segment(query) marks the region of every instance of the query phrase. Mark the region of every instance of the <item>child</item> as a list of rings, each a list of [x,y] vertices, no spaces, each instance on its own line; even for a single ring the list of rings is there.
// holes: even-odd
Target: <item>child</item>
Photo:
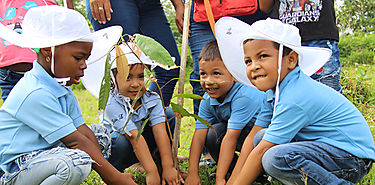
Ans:
[[[200,83],[206,92],[199,108],[199,116],[208,121],[216,131],[216,134],[205,125],[199,121],[196,122],[196,129],[192,141],[190,150],[188,176],[185,184],[200,184],[200,179],[198,174],[199,162],[203,145],[206,147],[213,158],[218,164],[216,175],[216,184],[225,184],[225,177],[228,171],[232,170],[237,158],[235,150],[240,151],[244,140],[254,123],[259,111],[263,96],[263,93],[253,88],[247,87],[236,81],[225,67],[222,61],[216,41],[212,41],[203,47],[199,60],[200,76],[201,80],[205,81]]]
[[[91,33],[85,18],[77,11],[57,6],[43,6],[30,9],[26,14],[23,23],[23,29],[24,33],[20,35],[0,25],[0,36],[9,42],[21,47],[34,48],[40,48],[37,54],[37,60],[33,64],[33,69],[25,74],[11,92],[0,110],[0,168],[6,172],[1,178],[1,184],[81,184],[90,173],[92,167],[96,170],[107,184],[135,184],[130,174],[120,173],[103,157],[98,142],[93,133],[84,122],[77,100],[68,86],[72,84],[78,84],[86,65],[86,60],[94,61],[104,55],[118,40],[123,30],[119,27],[112,27],[95,33]],[[95,55],[90,56],[91,50]]]
[[[262,169],[268,174],[286,184],[352,184],[360,181],[369,171],[372,163],[375,158],[375,149],[372,134],[366,121],[357,108],[342,95],[333,89],[315,81],[308,76],[313,74],[324,65],[330,56],[330,50],[322,48],[301,46],[301,41],[298,28],[282,23],[278,20],[269,19],[257,22],[250,26],[234,18],[224,18],[216,24],[217,35],[221,52],[226,66],[231,66],[229,70],[240,79],[246,79],[246,72],[238,70],[246,64],[247,79],[260,90],[266,91],[267,98],[264,102],[259,116],[245,143],[247,147],[244,147],[228,184],[250,184],[261,173]],[[245,62],[238,62],[243,58]]]
[[[150,67],[154,68],[156,63],[152,61],[142,53],[141,56],[142,63],[129,47],[134,45],[131,42],[126,45],[119,45],[124,52],[129,65],[129,75],[127,80],[123,80],[117,70],[116,62],[113,62],[111,67],[112,87],[104,114],[104,118],[102,124],[112,131],[111,135],[112,141],[111,155],[108,161],[115,166],[119,171],[124,171],[124,169],[139,161],[143,166],[146,172],[146,180],[147,184],[160,184],[160,175],[157,167],[152,157],[158,148],[162,165],[162,183],[175,184],[179,183],[177,171],[174,167],[173,163],[171,145],[167,127],[165,123],[166,119],[163,106],[161,99],[157,93],[147,90],[145,86],[145,76],[144,71],[146,67],[150,70]],[[167,108],[167,116],[172,134],[174,125],[174,116],[172,110]],[[116,51],[111,51],[111,60],[116,59]],[[143,133],[137,142],[138,131]],[[147,123],[143,130],[141,127],[147,119]],[[93,78],[97,78],[94,73],[90,72]],[[126,126],[128,116],[131,116]],[[94,89],[99,89],[97,84]],[[85,78],[85,82],[91,79]],[[136,100],[137,94],[140,98]],[[87,88],[93,89],[91,86]]]

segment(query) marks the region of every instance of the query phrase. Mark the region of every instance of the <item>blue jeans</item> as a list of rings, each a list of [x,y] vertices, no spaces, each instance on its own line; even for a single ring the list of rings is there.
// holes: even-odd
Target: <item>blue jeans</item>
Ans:
[[[61,142],[60,146],[54,148],[36,151],[18,158],[9,165],[10,171],[1,177],[0,184],[3,185],[21,184],[36,185],[40,184],[47,185],[68,185],[81,184],[91,172],[92,163],[94,162],[88,154],[81,150],[77,149],[72,149],[66,148]],[[91,125],[89,126],[97,138],[103,154],[109,154],[110,140],[109,131],[104,126],[98,125]]]
[[[212,125],[216,132],[216,134],[210,128],[209,130],[206,137],[205,145],[204,145],[210,154],[213,159],[217,162],[219,157],[221,144],[224,137],[227,131],[227,123],[219,122],[221,123],[216,123]],[[241,150],[243,143],[253,126],[256,119],[252,119],[242,130],[236,144],[236,151],[241,151]],[[234,156],[229,169],[228,172],[232,171],[236,163],[238,158],[238,154],[234,154]]]
[[[343,91],[342,90],[342,87],[340,83],[340,79],[341,65],[339,56],[339,52],[338,41],[332,40],[314,40],[310,41],[305,41],[301,43],[304,46],[327,48],[331,50],[332,51],[332,55],[324,66],[321,72],[314,74],[310,77],[317,81],[322,83],[334,89],[339,92]]]
[[[20,74],[8,68],[4,67],[2,68],[0,68],[0,82],[1,94],[1,98],[5,101],[9,94],[12,89],[16,84],[23,76],[23,74]]]
[[[167,49],[171,56],[176,58],[175,63],[178,67],[180,64],[180,57],[174,36],[170,28],[170,25],[163,10],[160,0],[111,0],[111,6],[114,12],[111,15],[111,20],[104,24],[100,24],[92,18],[89,0],[86,0],[88,18],[96,31],[97,30],[114,25],[121,25],[123,29],[123,34],[128,34],[132,35],[136,33],[142,34],[150,37],[154,39]],[[168,106],[172,97],[177,80],[170,81],[171,79],[179,77],[179,69],[170,70],[168,71],[156,66],[154,70],[157,82],[162,89],[161,89],[165,106]],[[152,82],[150,89],[160,94],[160,92],[156,84]]]
[[[189,38],[189,45],[193,61],[193,70],[190,75],[190,79],[200,80],[199,66],[199,62],[198,58],[203,47],[209,42],[215,39],[208,22],[196,22],[193,20],[194,4],[193,2],[192,4],[190,20],[190,25],[191,35]],[[250,15],[235,17],[249,24],[251,24],[257,20],[266,19],[268,16],[268,14],[264,13],[259,10]],[[193,93],[198,95],[203,96],[204,92],[205,92],[201,86],[199,82],[193,81],[189,81],[193,88]],[[194,114],[198,115],[200,100],[193,100],[194,110]]]
[[[278,145],[277,145],[269,149],[264,155],[262,159],[262,164],[266,173],[277,179],[285,184],[304,184],[301,178],[307,179],[307,184],[331,185],[346,184],[353,184],[358,182],[370,171],[372,160],[362,159],[354,156],[349,153],[328,144],[322,142],[312,141],[301,141]],[[261,141],[266,129],[263,129],[256,134],[254,141],[255,146]]]
[[[108,160],[115,168],[122,172],[128,167],[138,162],[139,162],[134,152],[131,144],[129,140],[125,136],[125,135],[115,131],[111,133],[112,146],[111,149],[111,154]],[[149,149],[153,157],[157,157],[157,147],[152,130],[152,129],[147,122],[143,130],[142,135],[146,141]],[[169,121],[169,125],[171,130],[172,136],[174,131],[175,121],[175,116],[171,108],[167,108],[167,118]],[[173,138],[169,135],[168,126],[166,124],[167,133],[169,138]]]

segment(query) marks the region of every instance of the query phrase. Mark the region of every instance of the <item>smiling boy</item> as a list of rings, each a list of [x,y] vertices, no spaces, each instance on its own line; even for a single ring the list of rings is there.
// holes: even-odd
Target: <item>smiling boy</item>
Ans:
[[[284,24],[277,20],[269,19],[257,22],[250,26],[234,18],[222,18],[216,25],[216,33],[224,62],[232,74],[245,83],[266,92],[266,97],[255,125],[246,139],[238,161],[227,184],[251,184],[258,175],[263,171],[285,184],[353,184],[358,182],[368,173],[375,158],[375,149],[372,134],[366,121],[357,108],[348,100],[335,90],[313,80],[309,76],[316,72],[328,59],[331,53],[328,49],[301,46],[301,39],[297,28],[290,25]],[[242,63],[238,62],[240,58],[244,59]],[[246,71],[242,70],[245,65]]]
[[[234,79],[224,65],[222,61],[216,41],[211,41],[203,48],[199,59],[200,77],[202,81],[201,85],[206,92],[204,98],[201,102],[199,110],[199,116],[208,121],[216,131],[216,134],[204,124],[199,121],[196,122],[196,129],[192,140],[190,152],[188,176],[184,184],[200,184],[200,179],[198,173],[198,165],[202,150],[203,145],[207,148],[214,160],[218,162],[216,177],[216,184],[225,184],[225,177],[228,171],[232,170],[238,157],[234,152],[241,150],[242,144],[254,123],[259,111],[263,96],[262,92],[255,89],[247,87]]]

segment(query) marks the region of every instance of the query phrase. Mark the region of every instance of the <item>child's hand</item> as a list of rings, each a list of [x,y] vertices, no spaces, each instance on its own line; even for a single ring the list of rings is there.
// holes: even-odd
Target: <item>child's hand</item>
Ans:
[[[185,185],[201,185],[201,183],[200,178],[198,174],[193,174],[189,173],[185,181]]]
[[[179,180],[178,176],[177,171],[174,167],[169,167],[171,168],[167,168],[163,170],[162,179],[162,185],[166,185],[164,184],[168,183],[168,185],[177,185],[179,184]]]
[[[113,185],[111,184],[118,185],[137,185],[134,180],[134,178],[132,174],[130,173],[120,173],[120,174],[116,180],[112,183],[110,184]]]
[[[146,173],[146,184],[149,185],[160,185],[160,177],[158,173],[158,172],[154,173]]]

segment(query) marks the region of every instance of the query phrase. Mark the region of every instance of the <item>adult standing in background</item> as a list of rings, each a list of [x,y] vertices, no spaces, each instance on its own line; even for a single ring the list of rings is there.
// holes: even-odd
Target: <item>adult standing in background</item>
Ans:
[[[132,35],[136,33],[148,36],[154,39],[167,49],[171,56],[175,58],[175,63],[178,67],[180,64],[180,55],[169,23],[166,17],[160,0],[86,0],[87,14],[89,19],[93,26],[94,30],[99,30],[99,29],[114,25],[121,25],[123,28],[123,34],[128,34]],[[179,69],[175,69],[168,71],[158,67],[155,70],[155,76],[160,87],[164,86],[162,89],[162,95],[165,106],[168,106],[173,93],[176,82],[176,80],[169,82],[171,79],[179,77]],[[176,12],[176,23],[178,28],[182,29],[183,21],[184,5],[182,0],[171,0]],[[150,90],[160,93],[158,86],[152,82]]]
[[[302,41],[302,46],[306,46],[327,48],[332,51],[332,55],[325,65],[321,69],[310,77],[315,80],[324,84],[340,92],[342,91],[342,87],[340,83],[340,76],[341,66],[339,56],[339,49],[338,45],[339,39],[339,32],[336,23],[336,19],[334,5],[334,0],[296,0],[292,1],[288,0],[276,0],[271,17],[282,20],[282,22],[294,25],[299,28]]]
[[[199,62],[198,58],[203,47],[209,42],[216,39],[215,38],[208,22],[194,22],[193,16],[195,3],[192,3],[190,19],[190,30],[189,45],[191,53],[193,60],[193,71],[190,75],[190,79],[200,80],[199,66]],[[273,0],[258,0],[258,8],[255,13],[248,15],[241,16],[235,17],[249,24],[251,24],[257,20],[266,19],[271,11],[274,3]],[[203,96],[205,91],[201,88],[200,82],[192,81],[191,80],[191,84],[193,88],[193,93]],[[199,107],[200,100],[194,100],[194,113],[198,115]],[[178,27],[181,33],[183,30]]]

